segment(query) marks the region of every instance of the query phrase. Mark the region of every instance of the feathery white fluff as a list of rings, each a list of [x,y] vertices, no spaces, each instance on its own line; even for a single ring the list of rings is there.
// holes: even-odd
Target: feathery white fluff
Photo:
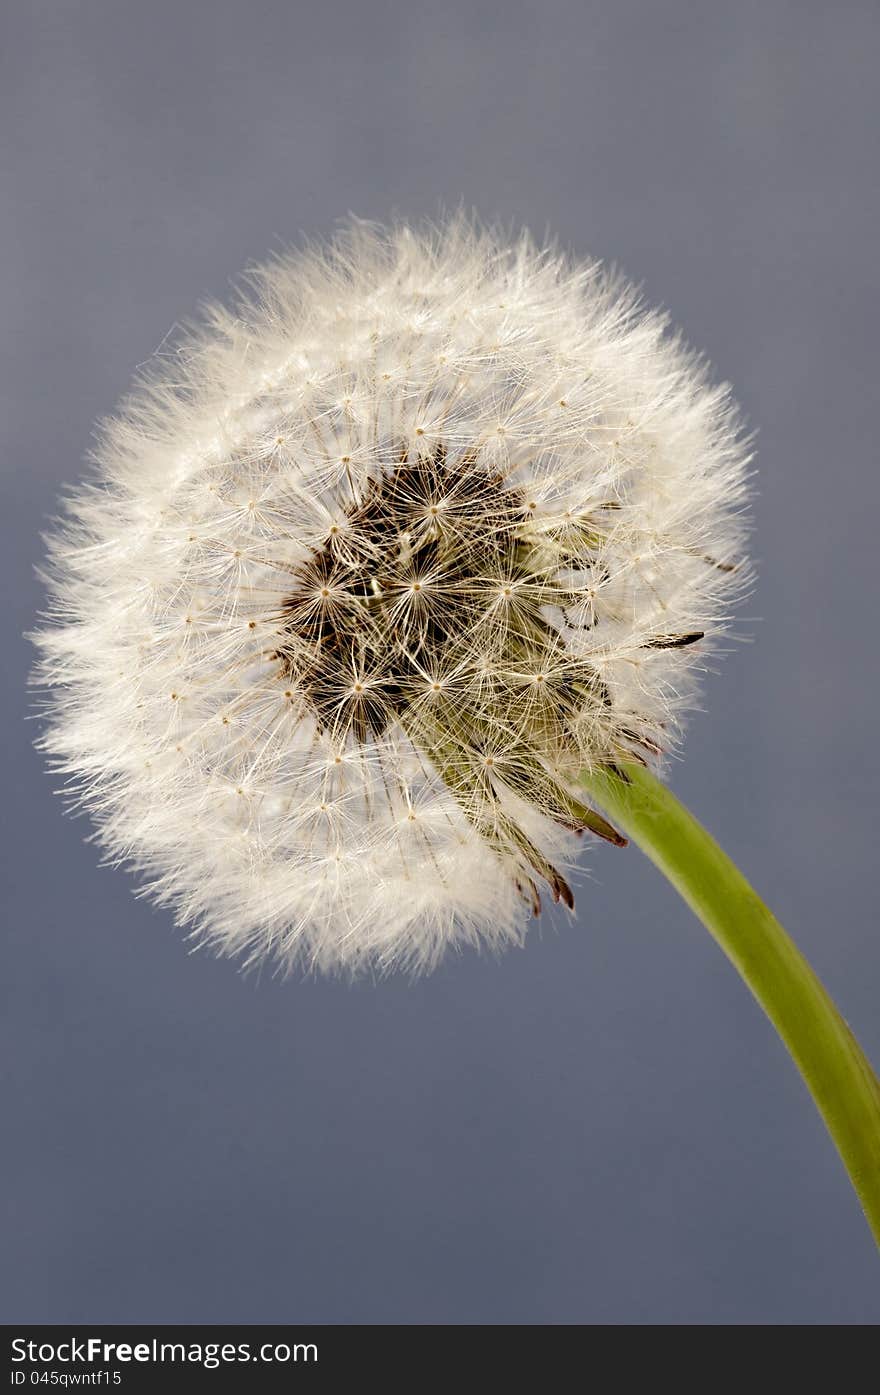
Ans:
[[[233,313],[216,306],[174,351],[164,353],[101,435],[95,480],[77,490],[50,545],[52,614],[40,634],[39,681],[50,690],[44,748],[95,821],[107,855],[138,870],[149,893],[220,952],[328,969],[430,968],[448,946],[518,939],[543,890],[572,905],[564,874],[581,831],[615,840],[615,832],[577,797],[577,772],[629,757],[653,759],[674,743],[699,664],[740,588],[746,451],[728,393],[616,276],[457,219],[435,228],[350,226],[327,248],[286,255],[261,268]]]

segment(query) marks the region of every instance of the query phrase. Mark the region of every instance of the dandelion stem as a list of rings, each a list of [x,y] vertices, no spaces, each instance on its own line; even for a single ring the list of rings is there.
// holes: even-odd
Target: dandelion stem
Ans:
[[[880,1246],[880,1085],[866,1056],[813,970],[764,903],[707,831],[654,775],[643,767],[628,763],[620,773],[599,770],[582,781],[610,817],[664,874],[717,941],[779,1033],[800,1070],[845,1165],[875,1237]]]

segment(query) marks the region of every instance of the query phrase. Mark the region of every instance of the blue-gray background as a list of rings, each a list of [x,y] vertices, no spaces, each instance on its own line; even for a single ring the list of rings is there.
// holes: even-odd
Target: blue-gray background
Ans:
[[[876,922],[878,192],[875,170],[880,26],[874,3],[712,3],[360,0],[154,0],[149,4],[23,0],[6,6],[3,27],[2,369],[4,738],[9,760],[1,801],[8,882],[3,989],[5,1321],[868,1322],[880,1317],[880,1279],[867,1229],[812,1105],[777,1040],[720,954],[641,856],[598,847],[580,889],[578,921],[545,922],[500,963],[466,954],[417,984],[243,981],[231,965],[188,953],[167,917],[133,898],[127,876],[99,868],[82,823],[65,819],[25,726],[26,630],[39,604],[38,539],[61,483],[76,479],[92,428],[174,323],[272,246],[329,231],[340,214],[419,216],[459,202],[623,264],[732,381],[759,436],[758,588],[740,628],[751,633],[713,677],[674,780],[794,931],[876,1060],[880,1058],[880,938]]]

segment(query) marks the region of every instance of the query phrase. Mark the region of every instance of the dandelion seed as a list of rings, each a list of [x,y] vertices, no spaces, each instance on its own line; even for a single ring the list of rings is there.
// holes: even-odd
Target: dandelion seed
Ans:
[[[693,692],[694,675],[740,588],[746,455],[733,406],[658,315],[643,312],[631,287],[603,271],[457,221],[425,231],[352,225],[324,252],[286,255],[256,274],[257,293],[183,345],[171,375],[160,366],[105,428],[96,459],[102,488],[77,493],[51,543],[53,616],[39,635],[39,681],[51,689],[44,748],[96,822],[109,857],[132,864],[156,897],[218,951],[330,969],[429,967],[452,945],[518,941],[546,886],[553,900],[574,906],[568,875],[580,832],[620,843],[617,832],[577,794],[577,775],[670,750]]]

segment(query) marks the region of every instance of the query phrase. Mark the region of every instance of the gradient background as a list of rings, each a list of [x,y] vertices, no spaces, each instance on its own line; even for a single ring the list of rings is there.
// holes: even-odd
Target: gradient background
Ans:
[[[2,1027],[5,1321],[867,1323],[880,1317],[880,1283],[869,1233],[810,1100],[773,1033],[707,936],[638,853],[596,848],[577,923],[547,919],[499,963],[468,954],[417,984],[242,981],[231,964],[189,954],[167,916],[134,899],[127,875],[99,868],[84,825],[64,818],[25,726],[29,627],[41,595],[32,571],[59,486],[76,479],[92,428],[174,324],[253,259],[301,234],[324,235],[341,214],[418,216],[459,201],[621,263],[731,380],[759,436],[758,589],[739,626],[754,642],[733,649],[710,684],[673,783],[776,905],[876,1060],[880,1060],[876,845],[878,216],[876,157],[880,20],[874,3],[719,3],[316,0],[152,0],[148,3],[7,2],[3,24],[2,372],[4,714],[3,848],[9,868]]]

